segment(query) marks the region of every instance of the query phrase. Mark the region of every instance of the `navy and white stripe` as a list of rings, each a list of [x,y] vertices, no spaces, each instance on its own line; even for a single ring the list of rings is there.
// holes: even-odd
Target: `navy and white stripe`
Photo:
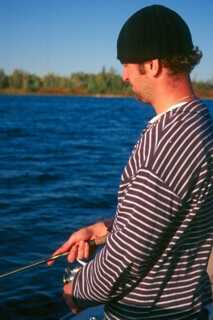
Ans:
[[[213,130],[211,118],[206,107],[200,101],[194,100],[177,109],[173,109],[163,114],[153,123],[149,123],[134,149],[127,165],[124,169],[118,194],[118,203],[116,215],[106,244],[93,260],[79,272],[74,280],[74,296],[77,303],[87,303],[88,305],[105,304],[105,319],[115,320],[158,319],[196,319],[201,307],[212,302],[210,284],[206,269],[212,246],[213,234],[212,212],[213,208]]]

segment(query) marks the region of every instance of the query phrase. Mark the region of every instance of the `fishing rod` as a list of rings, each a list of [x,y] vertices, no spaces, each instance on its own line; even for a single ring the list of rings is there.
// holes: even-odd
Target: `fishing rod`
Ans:
[[[64,253],[49,257],[39,261],[36,261],[30,264],[13,270],[2,274],[0,274],[0,278],[4,278],[13,274],[24,271],[28,269],[33,268],[52,260],[56,260],[61,257],[67,255],[68,255],[69,252],[66,252]]]
[[[42,264],[44,264],[48,262],[49,261],[57,260],[58,259],[69,254],[69,252],[65,252],[54,256],[50,256],[44,259],[38,261],[32,262],[33,263],[27,265],[2,274],[0,274],[0,279],[4,278],[17,273],[22,272],[29,269],[34,268]],[[106,241],[106,236],[103,236],[89,241],[90,252],[94,253],[96,246],[103,245]]]

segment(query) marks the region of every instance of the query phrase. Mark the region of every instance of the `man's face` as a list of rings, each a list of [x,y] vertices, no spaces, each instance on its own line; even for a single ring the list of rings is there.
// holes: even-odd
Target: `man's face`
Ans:
[[[150,84],[150,80],[145,70],[144,65],[134,64],[129,63],[123,65],[123,69],[122,78],[123,81],[129,83],[131,86],[133,91],[139,99],[143,101],[143,102],[150,103],[151,91]]]

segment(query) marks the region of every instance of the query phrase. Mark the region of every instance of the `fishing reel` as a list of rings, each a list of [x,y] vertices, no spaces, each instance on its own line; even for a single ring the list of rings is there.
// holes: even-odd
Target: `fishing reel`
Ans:
[[[65,284],[73,281],[73,280],[75,276],[81,268],[83,266],[87,264],[87,263],[81,260],[77,260],[78,264],[80,264],[81,265],[73,268],[72,269],[70,265],[68,265],[65,269],[63,277],[63,284]],[[89,244],[90,256],[94,254],[97,247],[97,246],[104,245],[106,241],[106,236],[102,236],[104,237],[97,238],[89,241]]]
[[[72,282],[75,276],[79,271],[81,267],[71,268],[72,267],[68,265],[65,269],[64,271],[63,278],[63,284],[68,284],[66,283]]]
[[[68,284],[66,283],[72,282],[76,274],[78,273],[82,266],[86,265],[86,262],[85,262],[81,260],[77,260],[77,261],[79,264],[79,265],[73,268],[70,264],[65,268],[63,276],[63,284]]]
[[[82,267],[88,263],[85,262],[77,259],[78,265],[74,267],[70,264],[65,268],[63,276],[63,283],[64,285],[68,283],[72,282],[77,273],[79,272]],[[70,314],[63,316],[65,317],[60,318],[60,320],[71,320],[72,317],[72,319],[81,320],[85,319],[90,320],[98,320],[102,319],[102,316],[95,314],[97,313],[96,309],[92,310],[87,310],[83,311],[78,315],[74,315],[74,319]]]

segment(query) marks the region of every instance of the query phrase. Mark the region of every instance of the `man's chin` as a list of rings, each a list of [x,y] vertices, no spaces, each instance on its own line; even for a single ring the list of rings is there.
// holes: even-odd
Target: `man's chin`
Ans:
[[[137,93],[135,93],[135,95],[136,99],[143,102],[144,103],[149,103],[141,94]]]

